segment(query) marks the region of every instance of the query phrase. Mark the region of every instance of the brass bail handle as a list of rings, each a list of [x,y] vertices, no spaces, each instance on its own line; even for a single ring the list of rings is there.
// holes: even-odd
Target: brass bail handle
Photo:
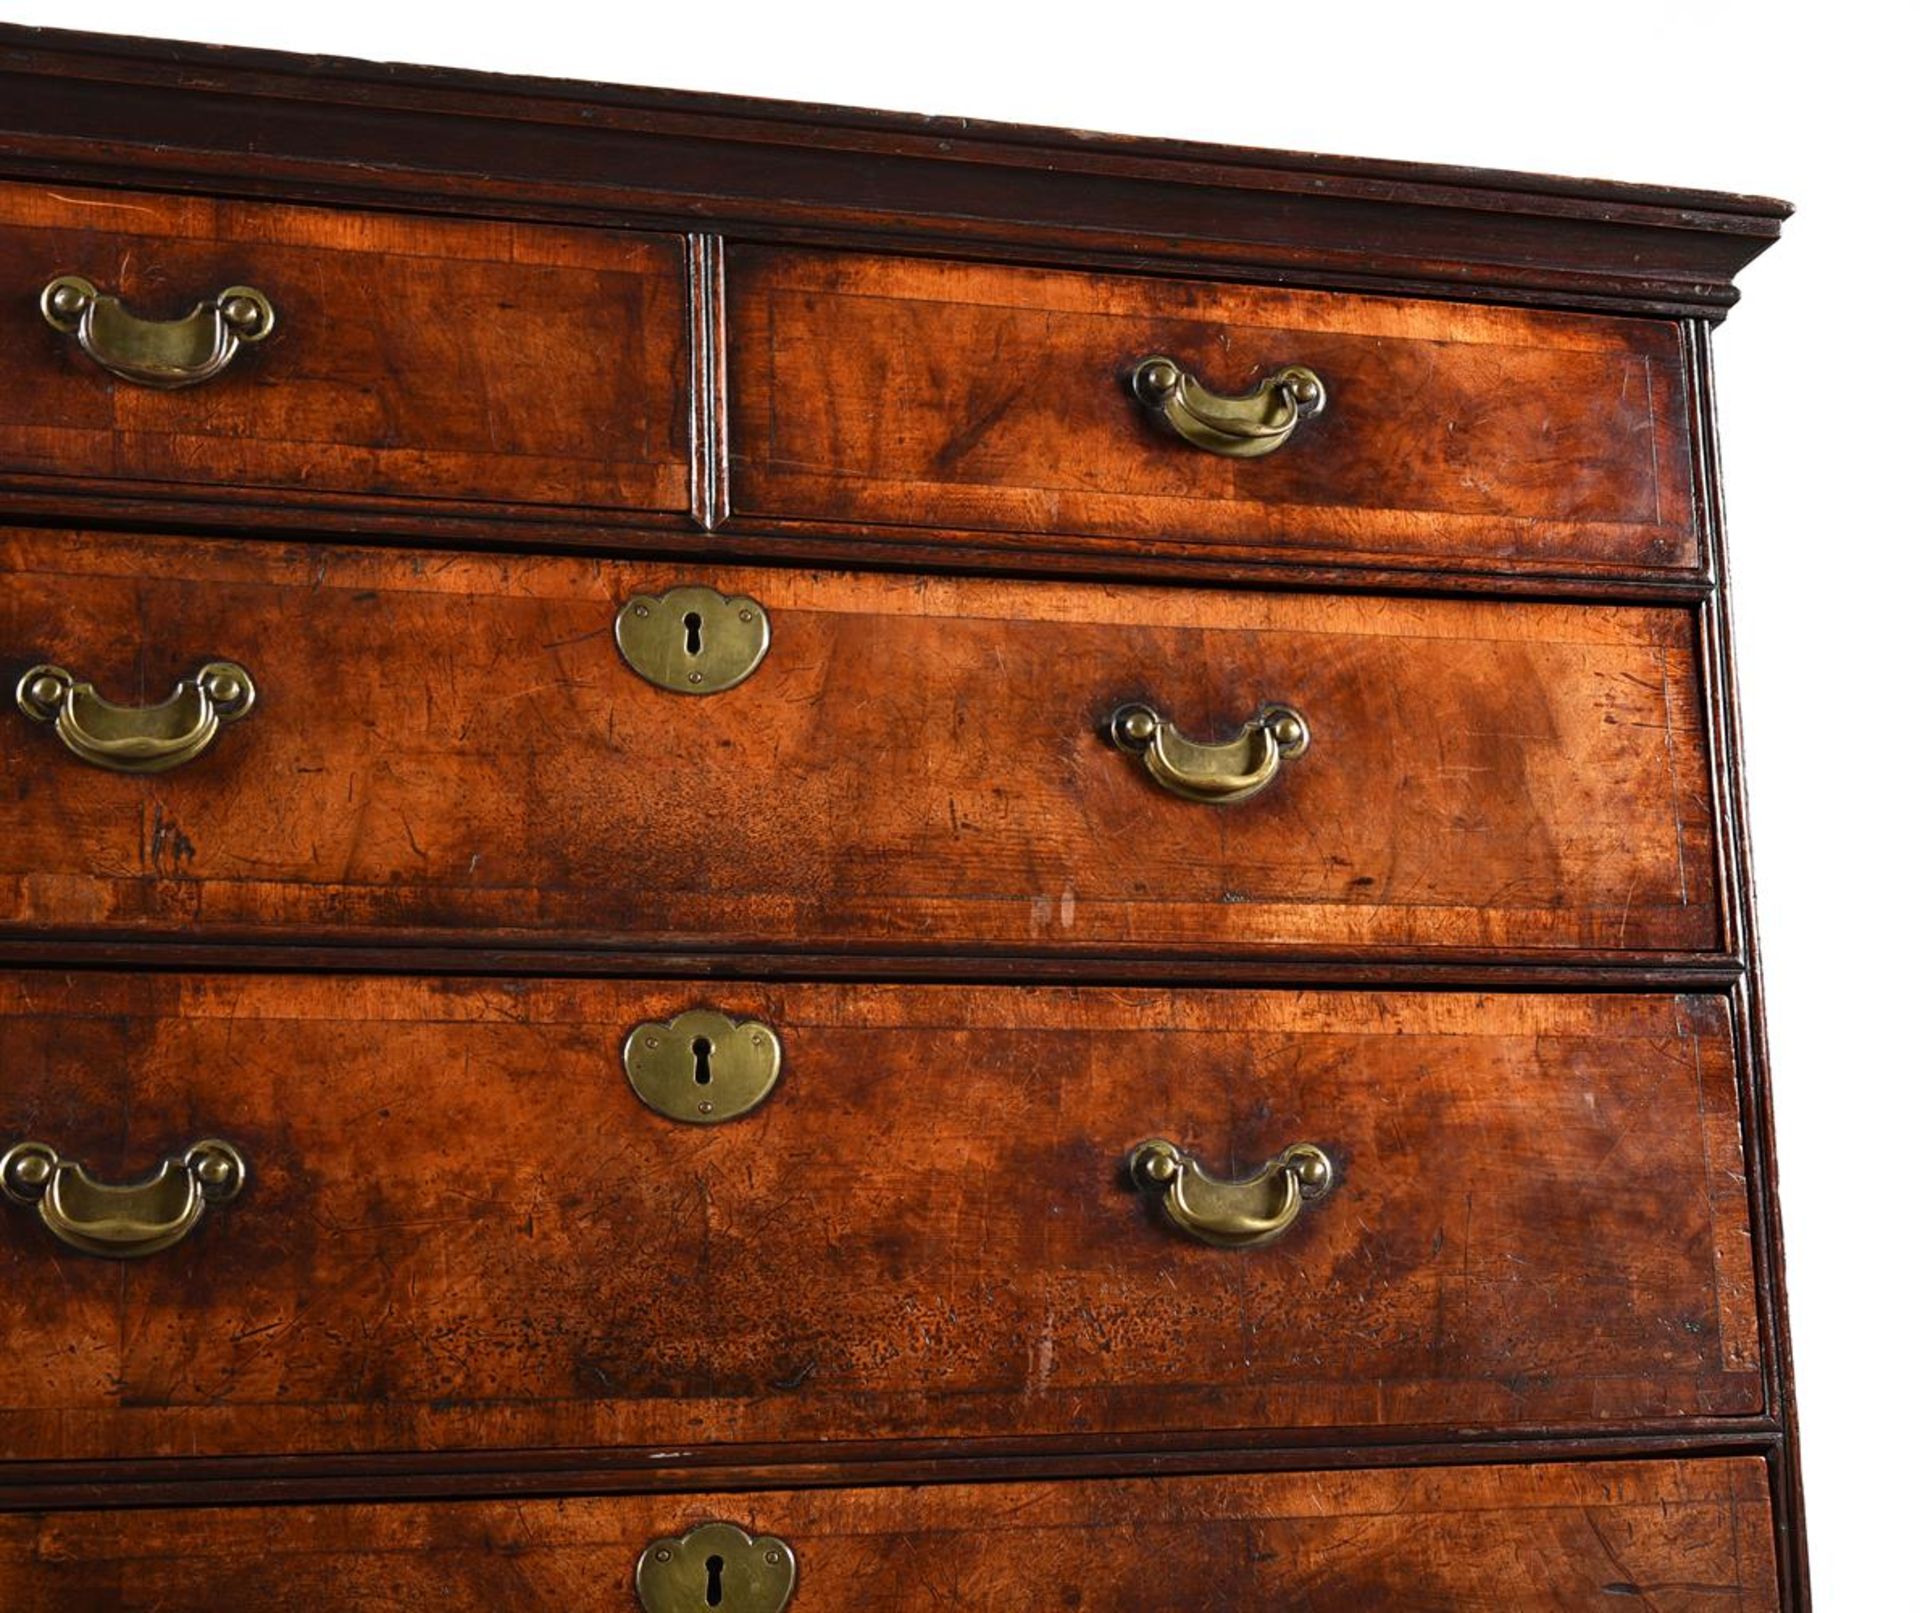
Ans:
[[[54,329],[76,337],[83,352],[114,375],[140,385],[162,389],[176,389],[209,381],[223,372],[243,346],[263,341],[275,327],[276,315],[267,295],[255,288],[236,284],[202,301],[181,318],[152,321],[129,312],[118,297],[100,291],[92,282],[78,275],[60,275],[45,285],[39,302],[43,316]]]
[[[243,1187],[247,1170],[238,1149],[223,1141],[208,1138],[163,1161],[149,1177],[131,1184],[107,1184],[42,1142],[18,1142],[0,1156],[0,1190],[14,1203],[36,1206],[42,1223],[64,1244],[88,1254],[121,1259],[155,1254],[180,1242],[199,1224],[209,1206],[233,1201]]]
[[[1152,779],[1164,789],[1183,799],[1220,806],[1246,800],[1266,790],[1278,777],[1283,764],[1303,756],[1311,740],[1305,718],[1290,706],[1266,704],[1232,739],[1217,743],[1196,742],[1183,736],[1171,720],[1146,703],[1135,703],[1122,706],[1109,721],[1110,736],[1120,750],[1141,756]]]
[[[1294,1224],[1305,1206],[1324,1197],[1333,1187],[1334,1175],[1330,1159],[1317,1145],[1294,1143],[1249,1176],[1228,1181],[1209,1174],[1192,1153],[1158,1137],[1135,1146],[1128,1155],[1128,1172],[1140,1189],[1162,1193],[1162,1207],[1168,1220],[1189,1237],[1219,1248],[1251,1248],[1276,1241]]]
[[[157,773],[180,766],[208,748],[224,723],[240,719],[251,709],[257,691],[249,674],[235,662],[211,661],[177,684],[169,698],[154,706],[128,707],[104,699],[94,686],[55,664],[42,664],[29,669],[18,682],[15,695],[20,710],[33,721],[51,724],[68,751],[91,765],[123,773]]]
[[[1207,452],[1229,457],[1259,457],[1276,451],[1305,422],[1321,414],[1327,406],[1326,386],[1312,370],[1295,364],[1277,370],[1244,395],[1230,396],[1210,392],[1194,374],[1169,357],[1157,354],[1138,363],[1130,374],[1133,393],[1154,419],[1188,443]]]

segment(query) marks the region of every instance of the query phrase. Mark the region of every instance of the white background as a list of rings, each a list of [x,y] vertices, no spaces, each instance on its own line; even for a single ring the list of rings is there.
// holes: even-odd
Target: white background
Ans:
[[[1914,936],[1914,691],[1907,678],[1920,601],[1913,491],[1920,302],[1911,285],[1914,43],[1910,7],[1890,4],[1534,3],[1262,0],[1072,6],[1002,0],[876,5],[731,0],[703,5],[410,6],[351,0],[269,7],[210,7],[202,0],[0,5],[8,20],[401,60],[1365,155],[1555,172],[1780,195],[1800,206],[1782,241],[1742,276],[1746,298],[1716,338],[1735,606],[1773,1042],[1782,1185],[1816,1587],[1825,1610],[1920,1609],[1911,1553],[1920,1513],[1914,1452],[1916,1201],[1907,1177],[1920,1137],[1916,1039],[1905,1023]]]

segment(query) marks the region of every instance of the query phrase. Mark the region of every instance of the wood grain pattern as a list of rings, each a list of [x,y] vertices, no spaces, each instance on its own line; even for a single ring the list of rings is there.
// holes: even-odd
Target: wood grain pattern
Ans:
[[[119,1266],[66,1252],[17,1207],[0,1223],[0,1457],[40,1459],[1150,1432],[1619,1424],[1763,1410],[1732,1035],[1721,998],[1038,989],[18,973],[0,979],[1,1132],[46,1141],[120,1180],[206,1133],[240,1146],[254,1172],[246,1194],[171,1255]],[[1282,1244],[1235,1254],[1181,1240],[1123,1176],[1131,1145],[1156,1134],[1181,1139],[1221,1171],[1249,1169],[1294,1140],[1317,1141],[1335,1157],[1342,1183]],[[788,1048],[782,1082],[760,1110],[714,1130],[663,1121],[634,1098],[618,1059],[626,1031],[698,1003],[772,1023]]]
[[[47,534],[7,542],[0,672],[53,652],[130,698],[231,647],[271,674],[263,706],[182,776],[110,781],[0,712],[8,810],[0,1094],[122,1172],[230,1115],[272,1165],[168,1270],[64,1262],[29,1216],[4,1208],[0,1316],[5,1443],[0,1528],[0,1606],[626,1606],[639,1541],[718,1512],[805,1536],[805,1607],[1773,1608],[1808,1604],[1705,338],[1789,208],[1753,198],[0,28],[0,417],[0,495],[22,524],[509,550],[503,559]],[[1135,1121],[1247,1162],[1328,1108],[1349,1117],[1337,1198],[1231,1287],[1100,1165]],[[671,711],[615,670],[605,624],[619,598],[717,560],[1053,576],[1085,586],[1028,588],[742,570],[786,619],[758,693]],[[793,1016],[799,1058],[755,1128],[754,1181],[723,1135],[644,1151],[611,1047],[640,1008],[688,999]],[[31,311],[45,278],[77,267],[156,313],[249,278],[299,316],[215,387],[165,400],[105,381]],[[1146,431],[1119,388],[1109,329],[1190,346],[1215,386],[1251,380],[1281,336],[1334,373],[1335,412],[1268,465],[1218,466]],[[1251,690],[1313,704],[1317,748],[1279,793],[1234,813],[1186,815],[1091,737],[1113,698],[1150,694],[1202,734],[1237,726]],[[727,523],[723,358],[784,383],[735,400],[746,517]],[[689,290],[720,287],[722,237],[739,286],[732,356]],[[1121,580],[1340,589],[1346,600],[1115,587]],[[1056,416],[1003,378],[1009,354],[1071,384]],[[654,567],[524,560],[534,548],[632,555]],[[879,1273],[836,1311],[828,1275]],[[849,1194],[848,1165],[876,1158],[885,1180]],[[653,1214],[661,1262],[620,1211]]]
[[[50,186],[0,185],[0,345],[12,356],[0,381],[0,469],[220,492],[272,490],[283,501],[346,493],[429,499],[683,511],[688,507],[684,277],[679,240],[652,234],[410,217]],[[40,318],[39,290],[57,273],[81,273],[147,318],[175,318],[228,284],[255,284],[273,300],[278,320],[274,334],[213,383],[167,393],[117,381]]]
[[[1554,568],[1599,564],[1698,567],[1680,333],[1671,324],[940,262],[736,248],[727,259],[733,503],[742,516],[822,517],[892,526],[977,527],[1264,545],[1279,555]],[[1155,352],[1173,355],[1218,392],[1241,392],[1285,364],[1307,364],[1328,386],[1330,405],[1273,456],[1237,461],[1200,452],[1154,428],[1125,385],[1134,363]]]
[[[18,531],[0,538],[0,657],[11,671],[55,659],[122,700],[156,700],[211,654],[241,661],[261,689],[258,707],[184,770],[139,780],[88,769],[15,711],[0,726],[12,821],[0,853],[0,894],[10,929],[279,938],[728,946],[1030,949],[1235,954],[1316,948],[1614,956],[1717,948],[1720,936],[1693,613],[1680,609],[1244,594],[464,556]],[[620,601],[693,576],[760,599],[773,614],[774,649],[747,684],[714,698],[667,695],[641,682],[616,655],[609,629]],[[1233,732],[1265,700],[1290,700],[1314,724],[1314,746],[1265,797],[1227,810],[1175,800],[1101,736],[1115,706],[1144,696],[1198,737]]]
[[[390,1610],[503,1606],[630,1610],[635,1559],[647,1543],[716,1516],[787,1540],[800,1566],[792,1613],[858,1608],[883,1613],[928,1609],[1187,1609],[1207,1613],[1283,1607],[1293,1613],[1495,1613],[1516,1608],[1605,1613],[1636,1605],[1673,1613],[1760,1613],[1779,1608],[1764,1463],[1741,1458],[1078,1483],[880,1488],[663,1498],[57,1514],[0,1519],[0,1587],[17,1613],[70,1613],[74,1607],[162,1607],[181,1613],[261,1605]]]

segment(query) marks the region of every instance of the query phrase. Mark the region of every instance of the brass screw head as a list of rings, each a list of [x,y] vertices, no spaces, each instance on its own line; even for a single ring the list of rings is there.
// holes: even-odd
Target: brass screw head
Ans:
[[[1141,745],[1149,743],[1154,737],[1157,725],[1151,713],[1143,709],[1134,709],[1126,714],[1121,724],[1121,731],[1128,740]]]
[[[1156,1150],[1144,1156],[1141,1166],[1143,1173],[1153,1181],[1163,1183],[1170,1181],[1176,1173],[1176,1166],[1174,1160],[1164,1152]]]
[[[1138,382],[1142,389],[1157,396],[1164,396],[1172,393],[1178,383],[1179,375],[1175,366],[1168,360],[1158,359],[1145,364],[1138,373]]]
[[[52,1165],[43,1155],[29,1152],[23,1154],[13,1162],[11,1173],[16,1184],[28,1188],[37,1188],[43,1186],[51,1179]]]
[[[1289,714],[1278,719],[1273,726],[1274,736],[1283,747],[1292,747],[1297,745],[1305,738],[1305,731],[1299,717]]]
[[[221,306],[221,313],[228,322],[241,331],[250,331],[258,327],[262,321],[263,312],[258,302],[251,298],[242,296],[234,296],[226,299]]]
[[[240,698],[243,692],[239,679],[232,674],[223,672],[214,675],[208,679],[205,690],[210,699],[219,704],[227,704]]]
[[[51,675],[44,674],[29,683],[27,692],[30,699],[40,706],[52,706],[62,698],[64,691],[61,681]]]
[[[78,287],[69,284],[58,286],[49,297],[49,305],[55,313],[70,317],[81,313],[87,305],[88,300]]]
[[[1306,407],[1312,407],[1321,400],[1321,388],[1317,380],[1305,377],[1295,378],[1291,385],[1291,391],[1297,403]]]
[[[1316,1154],[1302,1156],[1295,1165],[1295,1171],[1302,1187],[1313,1190],[1323,1189],[1328,1183],[1330,1174],[1328,1162],[1322,1157]]]
[[[206,1154],[195,1161],[194,1172],[197,1179],[206,1187],[218,1189],[228,1185],[233,1178],[234,1168],[232,1160],[220,1154]]]

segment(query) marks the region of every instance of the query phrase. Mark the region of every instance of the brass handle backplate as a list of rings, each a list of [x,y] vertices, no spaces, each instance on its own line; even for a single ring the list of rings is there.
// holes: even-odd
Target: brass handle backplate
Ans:
[[[681,1536],[656,1540],[642,1553],[635,1571],[635,1587],[643,1613],[708,1613],[717,1608],[732,1613],[781,1613],[792,1596],[797,1574],[795,1553],[784,1541],[770,1534],[755,1536],[729,1522],[705,1522]]]
[[[1191,445],[1227,457],[1257,457],[1272,453],[1288,440],[1302,423],[1322,413],[1328,401],[1325,386],[1312,370],[1296,365],[1277,370],[1244,395],[1224,396],[1211,392],[1191,373],[1167,356],[1157,355],[1141,361],[1130,374],[1133,394],[1156,420]]]
[[[682,585],[656,595],[638,595],[627,601],[616,617],[614,631],[618,650],[635,673],[656,687],[675,693],[711,695],[733,688],[753,673],[765,656],[772,640],[768,612],[756,600],[743,596],[727,596],[705,585]]]
[[[1228,1181],[1209,1175],[1192,1154],[1163,1139],[1153,1139],[1133,1147],[1128,1157],[1128,1173],[1141,1189],[1161,1192],[1164,1214],[1177,1228],[1198,1241],[1224,1248],[1251,1248],[1274,1241],[1292,1226],[1306,1204],[1324,1197],[1333,1185],[1333,1167],[1326,1153],[1312,1144],[1293,1144],[1248,1177]]]
[[[207,748],[224,722],[245,716],[255,700],[255,686],[245,669],[230,661],[211,661],[192,677],[181,681],[166,700],[155,706],[128,707],[103,699],[92,684],[51,663],[31,667],[20,679],[15,694],[21,712],[37,722],[51,723],[62,742],[76,756],[95,766],[124,773],[158,773],[184,764]]]
[[[779,1076],[783,1054],[780,1039],[770,1026],[754,1020],[738,1021],[710,1009],[691,1009],[666,1022],[643,1022],[629,1033],[623,1047],[623,1063],[633,1092],[657,1112],[670,1119],[699,1124],[716,1124],[747,1113],[768,1097]]]
[[[117,297],[99,291],[88,279],[75,275],[62,275],[49,282],[39,298],[42,315],[53,328],[76,337],[83,352],[116,376],[147,387],[177,389],[211,380],[226,369],[243,345],[261,342],[274,328],[276,315],[265,293],[248,286],[234,285],[203,301],[181,318],[163,321],[147,320],[128,311]]]
[[[1182,735],[1172,721],[1147,704],[1135,703],[1122,706],[1109,721],[1109,733],[1119,749],[1141,756],[1151,777],[1164,789],[1184,799],[1211,804],[1227,804],[1245,800],[1267,789],[1278,777],[1282,764],[1302,756],[1311,741],[1307,724],[1299,712],[1285,705],[1267,705],[1231,739],[1220,743],[1195,742]]]
[[[115,1259],[155,1254],[178,1243],[196,1227],[209,1205],[227,1203],[239,1194],[247,1174],[241,1154],[229,1143],[212,1139],[198,1142],[178,1156],[166,1159],[146,1180],[130,1184],[103,1184],[78,1163],[63,1158],[47,1144],[31,1141],[17,1143],[0,1156],[0,1188],[13,1202],[37,1206],[41,1221],[60,1241],[83,1252]]]

